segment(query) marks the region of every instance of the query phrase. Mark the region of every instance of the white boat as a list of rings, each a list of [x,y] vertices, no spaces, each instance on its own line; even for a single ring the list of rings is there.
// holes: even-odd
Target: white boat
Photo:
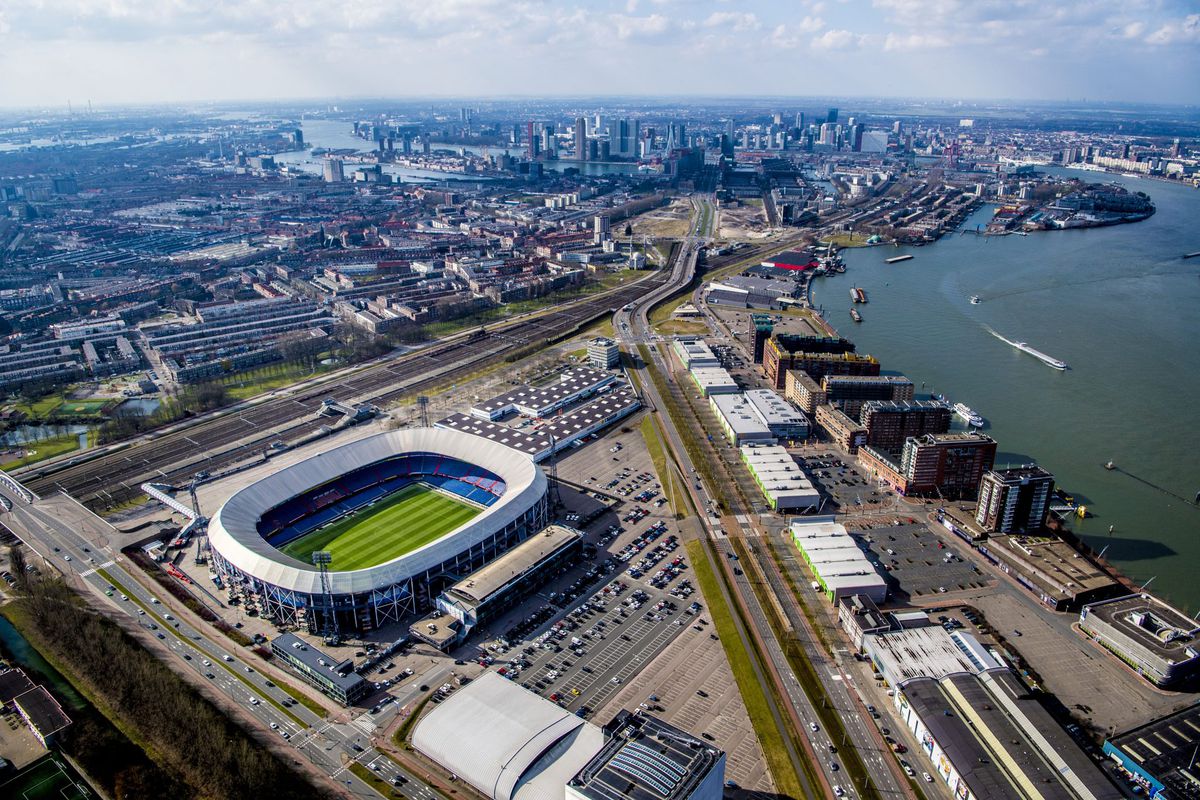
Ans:
[[[1070,368],[1065,362],[1054,358],[1035,349],[1022,341],[1016,341],[1010,340],[993,330],[989,332],[995,337],[1021,351],[1033,356],[1048,366],[1060,371],[1064,371]]]
[[[981,303],[981,298],[977,295],[971,295],[968,301],[972,304],[977,305]]]
[[[984,423],[984,419],[972,409],[964,403],[960,402],[954,404],[952,408],[956,415],[960,417],[972,427],[983,427]]]

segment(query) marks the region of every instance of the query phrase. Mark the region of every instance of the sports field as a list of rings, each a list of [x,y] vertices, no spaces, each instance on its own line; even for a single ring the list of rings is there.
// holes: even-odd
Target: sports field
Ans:
[[[312,551],[327,550],[332,554],[331,569],[335,571],[351,571],[381,564],[426,545],[465,523],[480,513],[480,509],[421,484],[412,484],[368,508],[300,538],[280,548],[283,553],[309,564]]]
[[[82,779],[70,766],[59,762],[52,754],[27,767],[6,783],[0,784],[0,796],[14,800],[86,800],[94,796]]]

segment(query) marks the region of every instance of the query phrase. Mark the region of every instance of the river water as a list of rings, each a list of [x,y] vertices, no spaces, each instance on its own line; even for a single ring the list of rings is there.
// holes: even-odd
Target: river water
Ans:
[[[354,136],[351,122],[334,120],[305,120],[301,126],[306,144],[313,148],[348,149],[365,152],[373,149],[372,143]],[[423,183],[443,181],[486,183],[491,178],[384,164],[383,171],[409,183]],[[543,165],[547,171],[561,171],[570,168],[578,169],[581,174],[590,176],[637,173],[637,165],[632,163],[608,163],[561,161],[548,161]],[[315,174],[322,173],[324,156],[312,156],[310,150],[275,154],[277,164],[284,164]],[[486,149],[481,147],[433,143],[433,149],[457,152],[462,149],[477,155]],[[512,147],[486,147],[488,153],[496,155],[506,152],[518,157],[523,156],[524,148]],[[354,165],[348,163],[344,166],[348,175]],[[420,153],[419,145],[413,152]]]
[[[1192,614],[1200,609],[1200,584],[1194,573],[1200,561],[1200,508],[1190,503],[1200,491],[1200,436],[1195,413],[1200,390],[1200,259],[1182,260],[1181,254],[1200,250],[1200,190],[1146,179],[1066,173],[1092,181],[1114,181],[1151,195],[1158,213],[1144,222],[1105,228],[1035,233],[1028,236],[985,237],[955,233],[930,246],[913,248],[877,247],[845,250],[847,272],[814,281],[813,300],[839,330],[881,361],[885,371],[904,373],[925,393],[943,392],[951,402],[964,401],[989,421],[987,432],[999,441],[998,464],[1036,462],[1055,474],[1058,483],[1096,515],[1073,525],[1077,532],[1126,574]],[[1070,364],[1070,371],[1058,372],[989,335],[988,327]],[[849,288],[864,287],[870,303],[859,308],[865,320],[857,325],[849,320]],[[964,231],[987,222],[993,211],[986,206],[963,223]],[[888,266],[885,258],[911,252],[915,259]],[[1111,459],[1120,468],[1111,472],[1102,467]],[[970,305],[969,296],[980,295],[981,305]]]

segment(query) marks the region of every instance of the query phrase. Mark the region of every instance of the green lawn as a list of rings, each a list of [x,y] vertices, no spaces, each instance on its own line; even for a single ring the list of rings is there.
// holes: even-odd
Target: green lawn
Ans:
[[[365,568],[384,563],[432,542],[470,520],[479,513],[480,509],[423,485],[415,483],[363,511],[349,516],[327,527],[304,536],[280,548],[283,553],[306,563],[311,562],[311,552],[327,549],[332,555],[331,570],[348,571]]]
[[[84,784],[71,767],[62,765],[56,756],[51,755],[27,767],[6,783],[0,785],[0,796],[12,798],[14,800],[81,800],[92,797],[91,792],[81,788]]]
[[[114,403],[112,398],[104,399],[74,400],[65,400],[51,412],[57,417],[92,417],[99,416],[106,407]]]

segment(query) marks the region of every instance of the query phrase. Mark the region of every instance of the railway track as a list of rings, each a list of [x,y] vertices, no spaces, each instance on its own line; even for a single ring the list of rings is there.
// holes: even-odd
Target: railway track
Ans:
[[[148,480],[170,483],[186,480],[203,469],[212,473],[261,454],[275,442],[296,442],[316,433],[330,421],[315,414],[326,397],[343,402],[365,402],[382,407],[442,381],[454,369],[487,365],[530,345],[566,336],[591,320],[661,286],[667,280],[661,274],[631,286],[573,303],[563,308],[472,339],[460,339],[383,362],[340,380],[334,379],[296,394],[268,400],[234,412],[216,412],[210,419],[91,458],[78,458],[25,472],[20,480],[37,494],[65,491],[95,511],[110,508],[141,495],[140,484]]]

